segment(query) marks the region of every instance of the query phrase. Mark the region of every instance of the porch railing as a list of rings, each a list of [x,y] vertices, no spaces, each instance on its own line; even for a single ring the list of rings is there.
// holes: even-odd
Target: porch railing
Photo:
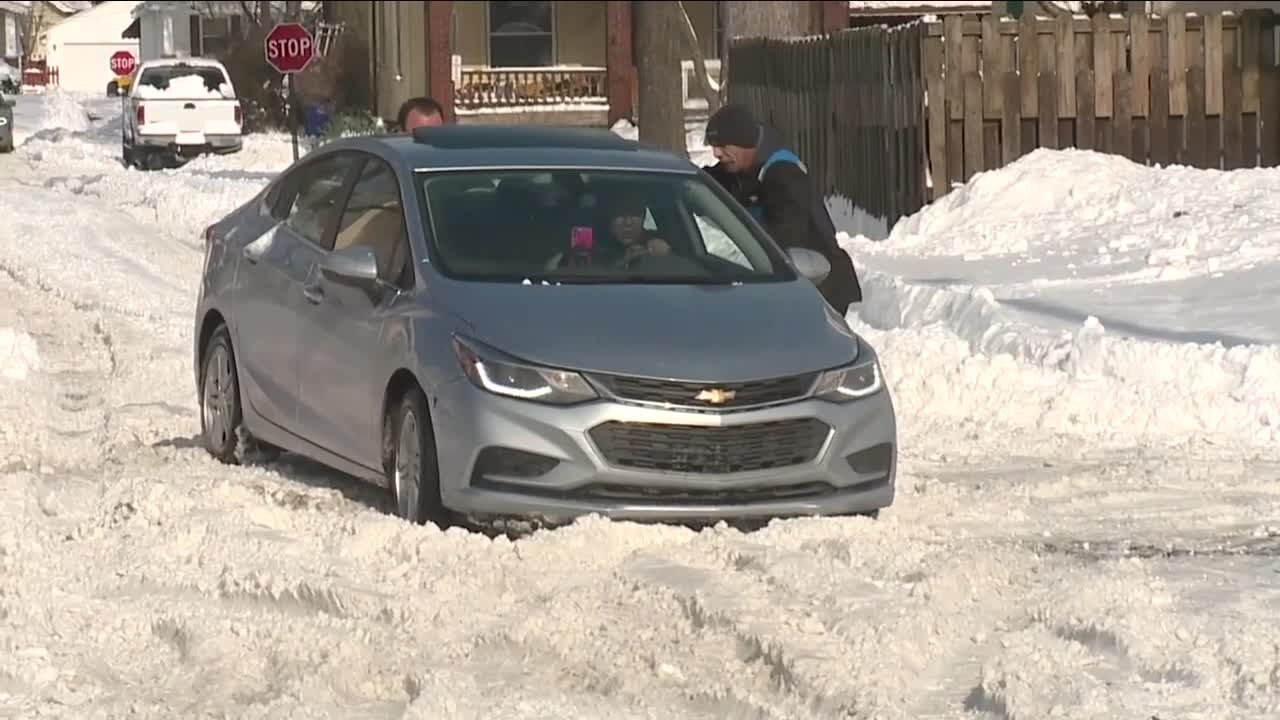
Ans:
[[[552,67],[510,68],[462,67],[461,82],[455,92],[455,104],[459,109],[468,110],[503,108],[542,107],[569,104],[601,105],[606,103],[606,69],[597,67],[565,68]]]

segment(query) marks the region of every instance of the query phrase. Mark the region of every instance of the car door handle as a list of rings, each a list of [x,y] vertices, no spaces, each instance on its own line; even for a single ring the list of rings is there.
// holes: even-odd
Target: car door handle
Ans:
[[[197,106],[193,103],[185,103],[183,107],[187,110],[194,110]]]
[[[306,299],[313,304],[320,304],[324,298],[324,293],[320,286],[316,285],[307,285],[303,287],[302,292]]]

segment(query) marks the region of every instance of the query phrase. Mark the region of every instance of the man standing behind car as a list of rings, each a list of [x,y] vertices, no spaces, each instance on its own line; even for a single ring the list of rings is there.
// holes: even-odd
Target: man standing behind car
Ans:
[[[397,126],[402,132],[411,133],[418,127],[428,127],[446,124],[443,109],[439,102],[429,97],[422,96],[408,99],[400,107],[397,116]]]
[[[843,315],[851,304],[862,301],[861,287],[850,257],[838,244],[834,224],[828,213],[823,199],[814,187],[801,160],[783,145],[777,131],[757,121],[746,107],[730,104],[724,106],[711,117],[706,128],[705,143],[712,148],[718,164],[702,168],[729,191],[766,229],[775,241],[785,248],[806,248],[822,254],[831,265],[831,273],[817,286],[829,304]]]

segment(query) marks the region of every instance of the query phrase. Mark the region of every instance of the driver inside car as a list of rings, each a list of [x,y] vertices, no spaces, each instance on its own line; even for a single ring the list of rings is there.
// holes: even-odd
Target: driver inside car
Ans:
[[[647,210],[645,202],[627,194],[620,194],[609,203],[608,237],[601,240],[595,238],[591,227],[575,227],[571,232],[569,252],[559,252],[547,262],[546,269],[553,269],[566,266],[594,266],[615,269],[629,269],[637,262],[645,258],[670,256],[671,245],[663,239],[652,235],[644,228],[644,220]]]

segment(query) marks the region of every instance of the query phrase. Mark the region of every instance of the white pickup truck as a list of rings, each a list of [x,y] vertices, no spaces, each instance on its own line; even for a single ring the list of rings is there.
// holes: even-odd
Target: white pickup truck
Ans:
[[[148,61],[135,68],[127,95],[123,99],[122,152],[125,165],[154,169],[177,163],[203,153],[234,153],[242,148],[242,108],[225,67],[217,61],[203,58],[170,59]]]

